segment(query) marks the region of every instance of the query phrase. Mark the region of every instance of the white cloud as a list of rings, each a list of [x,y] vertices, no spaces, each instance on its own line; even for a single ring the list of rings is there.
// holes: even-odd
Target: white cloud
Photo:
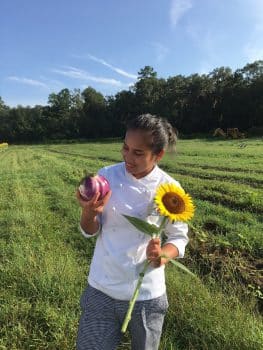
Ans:
[[[173,0],[171,1],[170,14],[170,18],[172,27],[176,27],[177,24],[184,14],[193,7],[192,1],[190,0]]]
[[[48,86],[44,83],[40,81],[32,79],[30,79],[22,77],[12,76],[10,76],[6,79],[13,81],[14,81],[25,84],[33,86],[43,87],[44,88],[48,88]]]
[[[52,71],[56,73],[70,78],[88,81],[92,81],[98,83],[107,85],[111,85],[120,87],[124,85],[119,81],[118,80],[101,77],[94,76],[89,74],[83,70],[73,67],[64,67],[67,69],[52,69]]]
[[[41,75],[40,77],[42,81],[46,83],[50,88],[56,88],[54,89],[63,88],[65,84],[60,81],[48,78],[45,76]]]
[[[120,68],[114,66],[110,64],[104,60],[96,57],[92,55],[88,54],[87,57],[92,60],[101,64],[109,68],[119,74],[125,77],[127,77],[133,79],[137,79],[137,76],[131,73],[129,73]]]

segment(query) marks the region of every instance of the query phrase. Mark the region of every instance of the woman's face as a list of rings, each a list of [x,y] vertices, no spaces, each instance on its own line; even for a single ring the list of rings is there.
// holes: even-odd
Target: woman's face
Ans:
[[[149,146],[151,140],[149,140],[150,135],[146,132],[141,130],[128,130],[126,134],[122,150],[122,154],[125,164],[126,170],[138,179],[143,177],[150,173],[158,161],[163,157],[164,151],[162,151],[157,155],[153,153]]]

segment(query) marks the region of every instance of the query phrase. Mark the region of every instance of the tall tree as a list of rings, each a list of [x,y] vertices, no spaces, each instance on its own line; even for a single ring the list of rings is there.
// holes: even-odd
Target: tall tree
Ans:
[[[105,136],[107,128],[106,111],[106,101],[103,95],[92,88],[88,86],[82,93],[82,97],[84,101],[83,105],[81,121],[80,132],[81,136],[86,137],[96,137]]]
[[[9,107],[4,103],[0,95],[0,143],[5,142],[7,142],[9,139],[10,125],[8,117],[9,109],[10,111]]]
[[[159,82],[157,78],[157,74],[152,67],[146,66],[138,72],[138,80],[135,84],[133,88],[135,94],[137,113],[154,113],[157,103],[159,99]]]

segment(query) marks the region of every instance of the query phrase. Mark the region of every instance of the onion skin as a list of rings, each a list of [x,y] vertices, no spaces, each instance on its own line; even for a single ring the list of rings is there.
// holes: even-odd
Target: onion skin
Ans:
[[[82,179],[79,186],[79,191],[82,198],[82,199],[87,201],[90,200],[98,191],[100,194],[98,200],[100,200],[109,192],[110,188],[109,182],[108,181],[104,176],[100,175],[96,175],[94,176],[87,176]]]

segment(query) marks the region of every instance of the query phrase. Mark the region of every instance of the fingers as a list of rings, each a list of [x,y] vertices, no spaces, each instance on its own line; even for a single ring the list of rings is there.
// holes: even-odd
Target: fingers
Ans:
[[[101,205],[101,201],[99,200],[100,194],[99,192],[96,192],[92,198],[88,201],[91,206],[93,205],[95,208]]]
[[[99,192],[95,193],[93,197],[89,200],[88,201],[83,199],[78,189],[76,192],[77,201],[78,200],[79,202],[81,207],[93,211],[102,212],[103,209],[109,200],[112,193],[112,191],[109,191],[103,198],[99,200],[100,194]]]
[[[151,239],[150,244],[156,245],[160,245],[160,238],[158,237]]]
[[[81,198],[80,193],[78,188],[76,191],[76,197],[79,201]]]
[[[112,192],[110,189],[109,192],[104,196],[102,200],[105,206],[105,203],[106,205],[109,200],[111,196]]]
[[[151,265],[154,267],[159,267],[161,258],[160,259],[161,251],[161,245],[160,238],[155,238],[150,240],[146,249],[146,255],[148,260],[151,261]]]
[[[154,238],[150,240],[148,244],[147,250],[152,251],[159,250],[161,242],[160,243],[160,238]]]
[[[96,193],[98,194],[96,195],[92,198],[90,202],[91,202],[94,207],[94,208],[103,210],[104,206],[106,205],[110,198],[112,192],[110,190],[103,198],[99,200],[100,193]]]
[[[77,188],[76,195],[77,199],[82,207],[89,207],[98,200],[99,196],[99,193],[95,193],[93,197],[89,200],[84,200],[80,193],[78,189]]]
[[[160,267],[162,263],[161,264],[162,259],[161,257],[157,257],[157,258],[152,261],[151,261],[150,265],[155,268],[156,268]]]

